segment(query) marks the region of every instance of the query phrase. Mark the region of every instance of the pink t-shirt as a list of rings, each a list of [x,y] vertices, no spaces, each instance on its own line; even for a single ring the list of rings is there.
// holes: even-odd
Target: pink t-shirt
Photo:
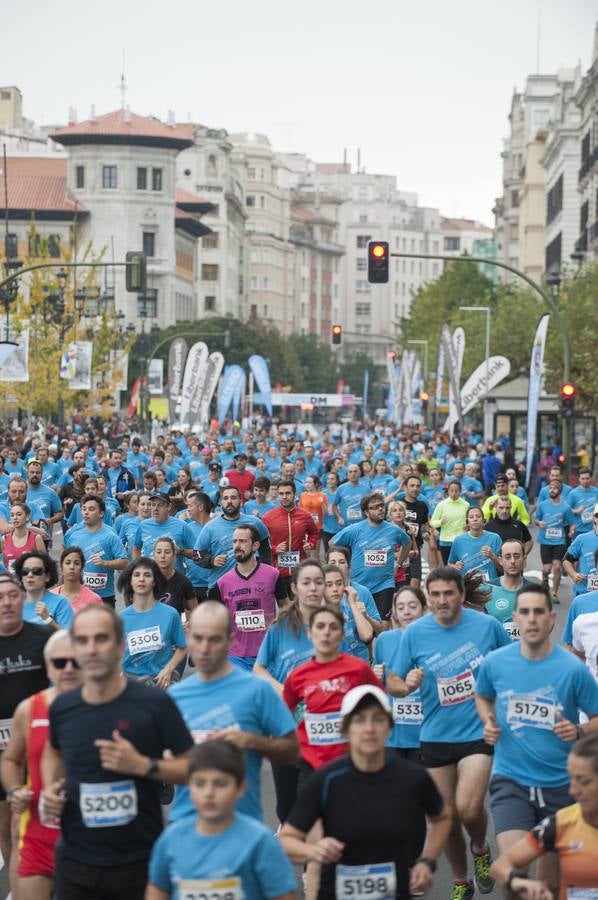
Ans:
[[[84,606],[91,604],[102,604],[103,602],[101,597],[96,593],[91,590],[85,585],[80,585],[80,593],[77,599],[70,603],[75,613]],[[51,592],[59,594],[63,593],[63,585],[59,585],[50,589]]]
[[[269,626],[276,619],[277,609],[276,590],[279,577],[278,569],[260,562],[248,579],[239,574],[236,568],[230,570],[217,580],[217,584],[222,601],[228,608],[231,616],[234,639],[229,652],[230,656],[249,658],[256,657]]]

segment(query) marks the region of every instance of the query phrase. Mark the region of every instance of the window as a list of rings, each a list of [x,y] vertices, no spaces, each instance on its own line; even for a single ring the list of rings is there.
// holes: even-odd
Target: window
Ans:
[[[362,224],[367,224],[368,220],[368,215],[366,214],[360,214],[359,217],[359,223]]]
[[[369,292],[370,288],[370,285],[368,281],[358,280],[356,282],[356,292]]]
[[[202,245],[204,249],[217,249],[219,242],[219,234],[215,232],[210,234],[206,235],[202,238]]]
[[[255,167],[248,167],[247,170],[247,178],[250,180],[255,180],[256,175],[256,171]]]
[[[207,162],[207,175],[213,177],[217,175],[217,157],[213,154],[209,154]]]
[[[143,167],[137,167],[137,190],[147,190],[147,168]]]
[[[77,189],[82,189],[85,185],[85,167],[82,165],[77,165],[75,172],[75,185]]]
[[[510,241],[518,241],[519,237],[519,227],[517,223],[511,223],[510,228]]]
[[[365,271],[367,268],[367,260],[365,257],[361,257],[356,259],[356,267],[358,271]]]
[[[268,305],[264,303],[263,312],[264,317],[267,317],[268,315]]]
[[[5,238],[5,250],[7,259],[14,259],[18,258],[18,238],[17,234],[13,233],[8,233]]]
[[[217,281],[219,277],[219,266],[216,264],[202,264],[201,270],[202,274],[202,281]]]
[[[561,268],[562,242],[561,232],[547,245],[545,253],[545,270],[548,274],[552,271],[560,272]]]
[[[444,251],[460,251],[460,237],[444,237]]]
[[[102,168],[102,188],[107,189],[117,189],[117,167],[113,165],[104,165]]]
[[[512,208],[517,208],[519,205],[519,190],[512,190],[510,196],[510,204]]]
[[[249,207],[255,207],[256,203],[255,201],[256,201],[255,195],[247,195],[246,198],[246,206]]]
[[[251,276],[250,283],[250,289],[253,290],[257,290],[258,288],[258,280],[257,276]]]
[[[368,302],[360,302],[355,304],[355,316],[371,316],[371,304]]]
[[[142,248],[147,257],[155,257],[155,233],[151,232],[142,232]]]
[[[533,111],[533,121],[535,125],[542,127],[547,125],[550,119],[550,114],[549,110],[538,109]]]
[[[51,234],[48,238],[48,253],[51,258],[61,258],[61,244],[60,235],[55,234]]]
[[[162,176],[163,170],[160,168],[152,168],[152,191],[162,191],[162,187],[163,181]]]
[[[158,290],[147,288],[143,294],[139,294],[137,300],[138,316],[141,318],[155,318],[157,315],[157,310]]]
[[[258,311],[258,309],[257,304],[251,304],[250,307],[250,316],[254,318],[257,317]]]
[[[216,307],[216,296],[205,296],[204,301],[204,311],[214,311]]]
[[[439,252],[439,243],[438,241],[434,241],[433,244],[433,252],[434,254],[438,254]]]
[[[263,209],[265,208],[265,199],[264,195],[260,195],[260,208]]]
[[[563,176],[562,173],[548,193],[547,200],[546,223],[548,224],[561,212],[563,205]]]
[[[415,252],[415,239],[411,239],[411,252]]]
[[[432,275],[435,277],[439,276],[438,275],[438,263],[433,263],[432,266]]]
[[[357,235],[356,240],[356,244],[357,248],[366,249],[371,239],[371,235]]]

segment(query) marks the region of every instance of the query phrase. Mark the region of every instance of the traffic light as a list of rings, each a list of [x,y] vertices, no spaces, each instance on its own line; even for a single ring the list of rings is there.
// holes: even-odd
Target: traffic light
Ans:
[[[423,391],[420,395],[420,399],[422,407],[422,412],[424,413],[428,410],[429,396],[429,392]]]
[[[397,355],[396,351],[392,350],[390,350],[387,355],[390,360],[394,362],[396,359]]]
[[[389,262],[390,258],[389,249],[389,243],[384,241],[373,241],[368,243],[368,282],[373,283],[387,283],[389,280]]]
[[[142,251],[130,251],[126,253],[126,290],[129,292],[143,293],[146,289],[147,277],[147,261],[146,254]]]
[[[333,324],[331,328],[332,342],[333,345],[340,345],[342,342],[342,333],[343,329],[341,324]]]
[[[561,412],[564,417],[572,417],[574,414],[576,390],[576,386],[572,383],[566,383],[561,386],[560,392],[561,398]]]

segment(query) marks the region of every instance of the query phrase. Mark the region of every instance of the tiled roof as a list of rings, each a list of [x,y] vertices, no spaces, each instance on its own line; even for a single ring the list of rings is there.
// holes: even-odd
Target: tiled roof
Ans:
[[[291,210],[291,218],[299,221],[303,221],[334,226],[335,222],[321,215],[315,210],[310,210],[300,206],[292,205]]]
[[[161,146],[182,149],[192,145],[192,137],[187,126],[168,125],[153,117],[143,116],[120,109],[79,123],[72,123],[52,133],[50,137],[59,143],[66,145],[93,143],[135,144],[149,146]]]
[[[215,208],[215,204],[211,201],[180,188],[176,188],[175,203],[181,208],[189,212],[207,213]]]
[[[67,190],[67,160],[59,158],[30,157],[24,158],[15,157],[7,159],[8,185],[8,209],[38,212],[85,212],[85,207],[77,202]],[[4,171],[0,175],[0,208],[5,209]]]
[[[477,221],[463,218],[453,218],[441,217],[441,227],[450,230],[472,230],[484,232],[491,234],[493,233],[493,229]]]

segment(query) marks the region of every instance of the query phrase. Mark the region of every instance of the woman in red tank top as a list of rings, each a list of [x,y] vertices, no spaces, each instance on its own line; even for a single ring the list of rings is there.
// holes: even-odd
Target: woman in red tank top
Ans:
[[[19,556],[26,552],[36,550],[45,552],[45,545],[42,537],[31,530],[28,526],[30,515],[30,508],[24,503],[17,501],[11,505],[10,511],[13,530],[5,535],[3,545],[3,562],[9,572],[13,571],[14,563]]]
[[[68,633],[62,629],[50,636],[44,651],[48,676],[53,686],[26,699],[17,708],[12,721],[10,739],[2,757],[2,775],[12,812],[20,816],[16,894],[20,900],[50,900],[53,894],[54,850],[60,834],[59,822],[45,818],[39,804],[42,783],[40,765],[49,730],[49,707],[59,694],[79,687],[82,681],[79,669],[75,667],[73,649]],[[27,783],[23,785],[23,765],[27,763]]]

